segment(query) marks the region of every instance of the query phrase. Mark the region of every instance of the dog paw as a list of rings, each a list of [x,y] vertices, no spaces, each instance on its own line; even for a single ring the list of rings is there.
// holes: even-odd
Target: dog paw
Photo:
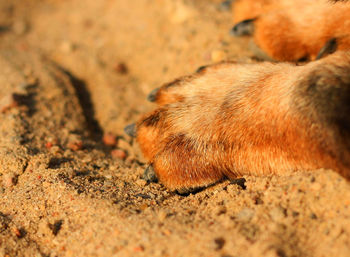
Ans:
[[[349,110],[350,94],[350,59],[348,55],[335,54],[304,66],[265,63],[257,64],[247,64],[225,63],[200,68],[197,73],[176,80],[152,91],[148,99],[158,105],[154,111],[144,116],[134,125],[127,127],[126,131],[135,136],[145,157],[149,162],[152,178],[156,177],[163,184],[170,189],[183,192],[210,185],[224,178],[234,179],[246,174],[258,175],[283,174],[298,170],[307,170],[321,168],[332,168],[338,171],[350,166],[349,160],[350,132]]]
[[[251,0],[237,0],[233,6],[234,25],[230,33],[236,36],[251,36],[258,52],[258,57],[262,52],[273,60],[282,61],[288,61],[313,60],[318,59],[339,50],[350,50],[350,4],[346,2],[335,2],[319,0],[314,1],[296,0],[261,0],[257,1]]]

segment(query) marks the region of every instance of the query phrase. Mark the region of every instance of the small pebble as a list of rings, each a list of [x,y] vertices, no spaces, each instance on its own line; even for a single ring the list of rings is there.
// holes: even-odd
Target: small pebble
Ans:
[[[316,220],[317,219],[317,215],[315,213],[311,213],[310,216],[310,218]]]
[[[279,221],[286,217],[286,210],[282,207],[278,206],[274,208],[269,212],[269,213],[271,217],[274,221]]]
[[[61,150],[59,146],[55,145],[51,147],[50,150],[51,153],[56,154],[60,152]]]
[[[141,245],[136,247],[132,250],[135,252],[143,252],[145,250],[143,246]]]
[[[147,183],[148,182],[142,179],[139,179],[135,182],[138,186],[143,187],[147,184]]]
[[[111,151],[111,154],[113,158],[122,159],[120,160],[125,160],[127,156],[126,152],[122,150],[119,149],[115,149]]]
[[[215,246],[215,250],[217,250],[217,251],[222,249],[224,246],[226,242],[224,238],[220,237],[214,239]]]
[[[81,161],[84,163],[89,163],[93,160],[92,156],[88,155],[84,157]]]
[[[49,149],[53,146],[52,142],[48,142],[45,144],[45,148]]]
[[[73,142],[69,142],[67,145],[68,148],[74,151],[77,151],[82,149],[83,148],[83,144],[82,141],[77,141]]]
[[[161,209],[158,213],[158,218],[159,222],[164,222],[168,215],[168,213],[166,211],[162,210]]]
[[[11,230],[13,230],[13,232],[17,238],[21,238],[25,236],[26,232],[25,233],[24,229],[15,227]]]
[[[117,139],[116,135],[112,134],[114,133],[108,132],[105,134],[104,135],[102,139],[104,144],[110,146],[116,146],[117,144]]]
[[[238,220],[243,221],[250,221],[255,214],[254,210],[253,210],[249,208],[245,208],[239,212],[236,217],[237,217]]]
[[[61,229],[63,222],[63,220],[58,220],[53,224],[48,224],[48,225],[52,232],[55,237]]]
[[[105,177],[105,178],[109,180],[113,178],[114,177],[110,174],[106,174]]]
[[[165,229],[162,231],[164,235],[169,236],[173,233],[168,229]]]
[[[74,45],[69,41],[66,41],[62,42],[60,47],[61,51],[65,53],[69,53],[73,51],[74,49]]]
[[[226,213],[227,212],[227,208],[224,206],[218,206],[215,211],[216,215],[218,215],[218,216]]]
[[[6,173],[4,174],[2,179],[3,185],[5,188],[9,188],[17,184],[17,177],[14,173],[10,172],[11,173]]]
[[[125,63],[123,63],[121,62],[117,64],[114,68],[114,69],[117,73],[122,74],[124,75],[128,73],[129,70]]]

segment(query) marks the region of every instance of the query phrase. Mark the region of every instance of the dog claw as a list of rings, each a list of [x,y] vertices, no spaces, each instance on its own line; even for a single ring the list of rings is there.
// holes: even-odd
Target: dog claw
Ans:
[[[132,137],[136,137],[136,125],[137,124],[133,123],[129,125],[127,125],[124,129],[125,133],[130,136]]]
[[[337,39],[335,38],[331,38],[331,39],[327,41],[323,47],[321,49],[317,55],[316,60],[318,60],[330,54],[334,53],[337,49]]]
[[[142,178],[148,182],[158,182],[158,179],[153,167],[151,166],[153,165],[149,165],[145,170],[142,176]]]
[[[234,36],[248,36],[253,34],[254,30],[254,23],[255,19],[246,19],[248,20],[244,20],[238,23],[231,29],[230,34]]]
[[[156,88],[152,90],[147,97],[147,100],[151,102],[155,102],[157,97],[157,94],[159,90],[159,88]]]
[[[234,1],[235,0],[224,0],[224,1],[220,3],[219,8],[222,11],[228,11],[230,10],[232,5]]]

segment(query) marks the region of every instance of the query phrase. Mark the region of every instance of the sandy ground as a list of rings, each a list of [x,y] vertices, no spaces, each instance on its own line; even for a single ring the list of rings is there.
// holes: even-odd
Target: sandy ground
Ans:
[[[146,101],[146,95],[154,88],[177,77],[193,72],[199,66],[227,59],[249,62],[251,58],[247,40],[229,37],[228,31],[233,24],[230,12],[219,7],[219,1],[209,0],[136,0],[132,1],[120,0],[0,0],[0,252],[0,256],[208,256],[232,257],[255,256],[297,257],[302,256],[350,256],[350,184],[332,171],[322,170],[298,173],[287,177],[247,177],[234,183],[225,181],[195,194],[182,196],[169,191],[160,184],[148,183],[141,179],[145,164],[136,144],[123,131],[124,126],[136,120],[142,113],[151,109],[153,105]]]

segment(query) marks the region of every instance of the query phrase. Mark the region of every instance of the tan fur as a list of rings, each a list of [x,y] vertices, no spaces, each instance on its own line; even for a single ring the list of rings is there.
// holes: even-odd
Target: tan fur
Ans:
[[[325,0],[237,0],[233,6],[233,15],[235,23],[248,19],[257,18],[254,22],[255,27],[253,36],[255,44],[270,57],[279,61],[297,61],[301,59],[314,60],[321,49],[330,38],[337,38],[338,50],[346,50],[350,49],[350,4],[342,1],[336,3]]]
[[[350,55],[341,52],[316,62],[301,66],[265,63],[261,64],[239,64],[225,63],[219,66],[209,67],[203,72],[194,75],[170,87],[166,86],[160,89],[159,94],[162,98],[159,109],[139,121],[137,125],[137,139],[145,156],[153,166],[161,183],[172,189],[189,188],[208,185],[224,177],[234,178],[246,174],[260,175],[275,174],[284,174],[298,170],[308,170],[320,168],[331,168],[350,179],[350,145],[344,145],[344,140],[340,134],[339,129],[324,119],[328,114],[321,113],[313,97],[321,97],[319,95],[308,97],[307,93],[309,89],[308,83],[316,83],[321,91],[319,80],[309,82],[310,77],[324,76],[337,79],[338,76],[348,76],[345,83],[350,82]],[[350,94],[350,86],[343,91]],[[175,95],[181,101],[173,101]],[[332,90],[336,90],[339,85],[335,84]],[[165,103],[168,97],[170,103]],[[339,104],[349,104],[345,101]],[[162,90],[166,91],[166,96]]]
[[[322,0],[236,0],[234,7],[235,21],[254,18],[254,39],[257,45],[271,57],[277,60],[297,60],[301,58],[314,59],[320,50],[330,38],[337,38],[337,52],[319,60],[302,66],[283,63],[238,64],[228,62],[200,68],[198,72],[166,84],[157,91],[152,92],[150,99],[158,105],[157,109],[141,118],[136,125],[137,140],[145,157],[153,167],[160,182],[171,189],[180,190],[210,185],[225,177],[233,179],[246,174],[256,175],[285,174],[299,170],[312,170],[320,168],[328,168],[336,171],[346,178],[350,180],[350,52],[338,50],[348,50],[350,45],[349,32],[350,3],[339,2],[331,4]]]

